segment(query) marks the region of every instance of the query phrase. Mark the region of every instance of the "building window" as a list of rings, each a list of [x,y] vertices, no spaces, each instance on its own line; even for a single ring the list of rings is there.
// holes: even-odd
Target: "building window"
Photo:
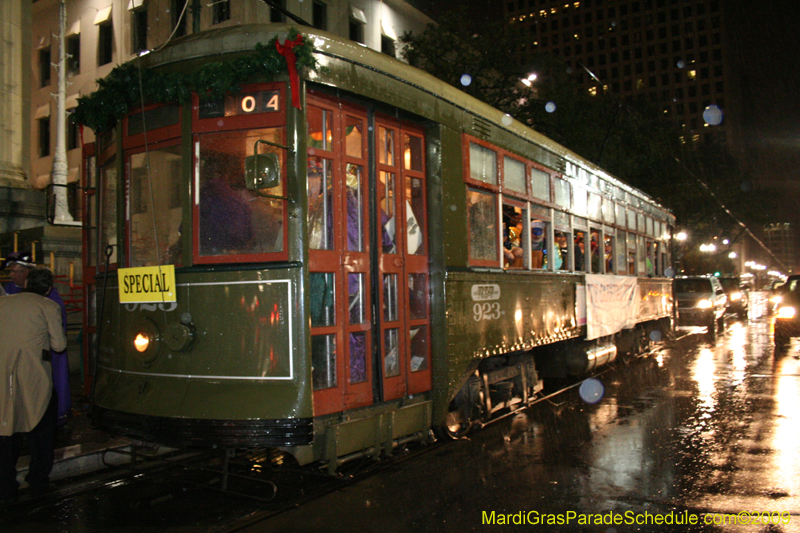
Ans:
[[[180,37],[186,35],[186,14],[184,13],[188,0],[171,0],[171,25],[174,30],[174,37]]]
[[[396,57],[395,44],[394,40],[387,36],[383,35],[381,37],[381,52],[390,56]]]
[[[327,20],[327,4],[319,0],[314,0],[313,4],[312,23],[315,28],[323,30],[327,30],[328,21]]]
[[[72,150],[78,148],[80,145],[79,127],[72,114],[75,110],[74,108],[67,110],[67,120],[66,124],[67,128],[67,150]]]
[[[67,37],[66,42],[67,64],[67,76],[73,76],[80,73],[80,33]]]
[[[39,135],[39,157],[46,157],[50,155],[50,116],[39,119],[38,123]]]
[[[147,32],[148,30],[147,9],[140,9],[132,13],[132,52],[137,54],[140,52],[147,50]]]
[[[112,62],[113,50],[113,26],[111,22],[109,22],[98,25],[99,34],[98,35],[98,66],[107,64]]]
[[[349,36],[350,40],[360,43],[364,44],[364,24],[361,22],[353,18],[349,18]]]
[[[281,23],[286,22],[286,18],[282,11],[275,8],[270,8],[270,22],[275,23]],[[284,11],[286,8],[286,0],[279,0],[278,4]]]
[[[45,87],[50,85],[51,77],[51,52],[50,47],[39,50],[39,61],[40,83],[40,87]]]
[[[230,0],[219,0],[213,3],[213,8],[212,23],[216,24],[230,20],[231,15],[230,12]]]

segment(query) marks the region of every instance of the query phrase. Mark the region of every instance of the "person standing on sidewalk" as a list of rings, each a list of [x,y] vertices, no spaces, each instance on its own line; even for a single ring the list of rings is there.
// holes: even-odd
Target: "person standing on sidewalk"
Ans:
[[[72,402],[70,382],[68,354],[66,350],[59,352],[54,351],[51,355],[52,373],[54,386],[58,396],[58,404],[57,425],[60,430],[64,431],[68,430],[67,424],[72,410]],[[36,267],[30,252],[16,252],[8,255],[4,262],[11,275],[11,281],[5,285],[5,291],[9,296],[22,292],[28,275]],[[60,306],[63,327],[66,333],[67,323],[67,316],[65,304],[57,289],[53,286],[46,296]]]
[[[40,493],[47,489],[54,460],[54,446],[57,406],[57,396],[53,388],[51,361],[51,349],[57,352],[66,349],[67,341],[62,325],[59,305],[44,296],[52,287],[54,279],[52,272],[42,266],[29,271],[23,293],[0,298],[0,329],[5,333],[0,336],[0,500],[10,500],[17,496],[16,463],[19,457],[22,434],[27,433],[31,462],[26,479],[33,494]]]

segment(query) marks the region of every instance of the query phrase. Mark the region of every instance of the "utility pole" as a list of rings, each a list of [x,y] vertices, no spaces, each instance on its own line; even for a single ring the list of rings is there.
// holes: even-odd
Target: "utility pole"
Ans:
[[[58,90],[56,95],[56,134],[55,149],[51,179],[53,187],[55,206],[54,223],[70,223],[75,221],[69,211],[67,199],[67,187],[68,167],[66,155],[66,112],[65,108],[66,92],[66,58],[65,43],[66,21],[66,9],[65,0],[61,0],[59,8],[59,61],[56,66],[58,78]]]

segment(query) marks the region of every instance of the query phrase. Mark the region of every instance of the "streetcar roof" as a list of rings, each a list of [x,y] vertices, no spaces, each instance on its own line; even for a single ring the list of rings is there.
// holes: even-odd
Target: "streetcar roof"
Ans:
[[[674,223],[674,217],[668,208],[661,205],[644,192],[620,180],[603,169],[542,134],[516,120],[502,121],[506,114],[471,96],[420,69],[359,44],[319,29],[291,24],[276,23],[240,25],[218,28],[183,37],[141,58],[144,66],[153,68],[162,67],[174,63],[202,59],[229,54],[240,54],[253,50],[258,43],[264,44],[276,37],[282,39],[294,28],[313,42],[314,53],[320,64],[324,65],[329,57],[359,65],[421,90],[447,103],[490,122],[496,127],[534,144],[562,158],[567,162],[579,167],[660,209]],[[321,73],[308,72],[304,75],[309,81],[330,84]]]

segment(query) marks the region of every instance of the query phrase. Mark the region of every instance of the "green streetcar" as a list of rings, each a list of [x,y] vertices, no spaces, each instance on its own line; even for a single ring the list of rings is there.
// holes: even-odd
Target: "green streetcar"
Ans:
[[[80,102],[89,125],[106,106],[123,117],[96,123],[97,142],[88,160],[97,168],[89,182],[86,274],[94,301],[87,319],[94,342],[93,418],[103,428],[141,439],[179,446],[274,447],[292,454],[302,464],[318,462],[332,470],[353,457],[389,455],[397,444],[430,438],[431,428],[458,436],[473,426],[526,407],[537,398],[547,377],[582,376],[617,358],[635,356],[671,327],[672,297],[667,243],[675,217],[647,196],[529,128],[413,67],[322,31],[305,28],[291,46],[283,47],[273,67],[275,44],[297,35],[287,25],[250,25],[213,30],[181,39],[126,66],[129,85],[140,81],[148,98],[121,110],[107,93]],[[241,70],[254,56],[256,66],[234,93],[198,89]],[[283,58],[299,60],[297,75],[288,74]]]

